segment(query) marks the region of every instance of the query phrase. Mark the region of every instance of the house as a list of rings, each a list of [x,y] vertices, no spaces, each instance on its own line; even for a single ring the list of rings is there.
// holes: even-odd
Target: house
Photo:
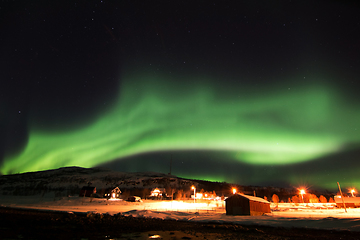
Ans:
[[[344,207],[344,203],[346,207],[353,208],[360,207],[360,197],[341,197],[340,195],[336,195],[335,197],[334,195],[334,199],[337,207],[342,208]]]
[[[105,190],[105,192],[104,197],[108,199],[120,199],[121,194],[121,190],[117,187],[113,188],[110,188]]]
[[[162,199],[167,198],[166,192],[165,188],[156,188],[152,189],[152,190],[150,194],[151,195],[147,197],[150,199]]]
[[[93,197],[96,192],[96,187],[90,186],[85,186],[83,187],[82,187],[81,191],[80,189],[79,197]]]
[[[165,188],[154,188],[153,190],[152,188],[151,195],[151,196],[156,197],[157,197],[165,196],[165,190],[166,192]]]
[[[248,196],[250,195],[237,194],[235,194],[225,199],[226,211],[226,215],[249,215],[253,216],[260,215],[264,215],[265,213],[269,213],[271,212],[270,207],[270,202],[258,197]]]

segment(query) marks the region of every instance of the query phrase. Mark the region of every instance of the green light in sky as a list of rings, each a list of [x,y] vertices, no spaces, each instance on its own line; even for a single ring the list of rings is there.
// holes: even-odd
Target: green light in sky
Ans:
[[[200,174],[195,177],[193,176],[195,175],[190,175],[184,174],[183,173],[182,178],[198,180],[204,180],[214,182],[225,182],[225,178],[220,176],[208,175],[204,175]]]
[[[45,132],[38,127],[31,127],[28,144],[23,151],[16,156],[6,158],[1,168],[2,174],[42,170],[67,166],[91,167],[107,162],[136,154],[157,151],[186,150],[214,150],[227,151],[233,160],[254,164],[288,164],[310,160],[342,150],[346,143],[360,143],[360,135],[353,131],[360,118],[358,111],[359,107],[347,105],[337,92],[329,86],[306,86],[293,91],[287,88],[267,89],[255,89],[244,86],[223,86],[206,79],[183,82],[181,77],[168,81],[167,76],[154,78],[143,75],[124,78],[118,101],[112,110],[101,116],[91,125],[75,131],[60,133]]]

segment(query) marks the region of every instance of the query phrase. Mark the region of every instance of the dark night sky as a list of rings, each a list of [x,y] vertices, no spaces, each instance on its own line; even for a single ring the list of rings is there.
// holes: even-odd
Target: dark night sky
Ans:
[[[66,166],[106,167],[121,171],[147,171],[168,172],[171,159],[173,174],[186,177],[256,185],[305,185],[313,187],[336,188],[337,181],[348,187],[360,187],[358,176],[360,168],[360,111],[359,83],[360,71],[360,4],[355,1],[104,1],[1,1],[0,7],[0,172],[4,174],[41,170]]]

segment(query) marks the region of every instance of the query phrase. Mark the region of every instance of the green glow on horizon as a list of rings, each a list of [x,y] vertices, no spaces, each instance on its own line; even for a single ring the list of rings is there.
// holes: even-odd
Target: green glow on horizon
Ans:
[[[195,176],[197,177],[192,176],[194,175],[182,174],[181,177],[186,179],[201,180],[215,182],[225,182],[226,180],[225,178],[220,176],[206,175],[202,175],[202,174]]]
[[[180,77],[175,86],[168,83],[166,77],[150,78],[145,75],[123,79],[124,84],[117,103],[111,111],[99,117],[94,124],[75,131],[60,133],[44,132],[38,127],[32,127],[26,148],[18,156],[6,158],[0,169],[2,174],[43,170],[68,166],[92,167],[107,162],[140,153],[177,150],[214,150],[227,151],[234,160],[254,164],[288,164],[312,160],[342,150],[347,143],[360,143],[360,136],[356,131],[352,131],[360,120],[360,112],[353,110],[359,106],[347,106],[330,86],[308,86],[297,90],[275,89],[256,90],[245,87],[236,92],[230,87],[219,86],[206,79],[197,84],[182,83]]]

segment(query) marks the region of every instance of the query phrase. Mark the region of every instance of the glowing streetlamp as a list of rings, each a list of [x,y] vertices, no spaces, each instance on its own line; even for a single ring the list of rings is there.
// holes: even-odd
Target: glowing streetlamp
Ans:
[[[194,204],[195,202],[196,194],[196,190],[195,186],[193,186],[190,188],[194,190]]]
[[[302,198],[303,204],[304,202],[303,195],[306,193],[304,189],[300,189],[300,193]]]
[[[235,195],[237,191],[236,188],[232,188],[233,195],[234,193]]]
[[[351,189],[350,192],[352,195],[352,197],[354,197],[354,193],[356,193],[355,189]]]

